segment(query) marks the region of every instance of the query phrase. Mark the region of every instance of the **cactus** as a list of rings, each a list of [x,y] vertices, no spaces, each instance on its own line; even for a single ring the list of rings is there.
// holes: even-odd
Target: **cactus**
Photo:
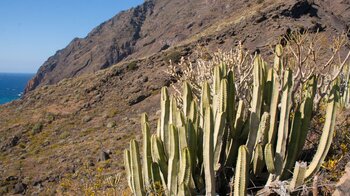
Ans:
[[[135,140],[131,140],[130,145],[130,161],[132,181],[132,187],[133,193],[137,196],[141,196],[145,195],[142,176],[141,163],[139,156],[139,148],[137,143]]]
[[[244,145],[242,146],[240,146],[238,152],[238,157],[237,161],[235,177],[234,184],[234,196],[246,196],[247,194],[248,177],[249,165],[249,157],[248,148]]]
[[[276,45],[274,68],[269,68],[259,55],[255,57],[253,68],[253,81],[250,108],[246,108],[243,100],[237,100],[235,85],[234,70],[223,64],[214,67],[212,83],[203,82],[200,97],[193,93],[191,85],[185,81],[183,85],[183,93],[181,98],[170,97],[166,87],[162,88],[161,95],[161,108],[160,117],[157,122],[157,129],[155,134],[151,135],[148,118],[146,114],[141,115],[141,125],[143,136],[142,167],[139,152],[138,145],[135,140],[131,140],[129,150],[124,151],[124,161],[129,187],[134,195],[145,195],[148,190],[154,190],[154,183],[161,183],[165,195],[183,195],[204,194],[209,195],[226,194],[229,181],[234,179],[234,195],[246,195],[249,182],[269,185],[275,181],[284,181],[289,183],[289,191],[292,192],[317,172],[326,156],[330,147],[335,124],[336,105],[339,98],[337,85],[334,85],[328,97],[328,103],[325,122],[320,142],[315,155],[309,166],[304,163],[297,162],[301,151],[304,145],[312,117],[315,96],[317,85],[317,76],[311,76],[303,86],[299,99],[293,103],[292,96],[293,83],[292,79],[293,73],[288,67],[284,67],[283,49],[281,45]],[[288,172],[294,169],[293,177]],[[177,100],[182,104],[178,105]]]
[[[165,149],[168,156],[170,152],[169,148],[169,135],[168,137],[169,132],[168,129],[169,125],[169,121],[170,115],[169,117],[170,111],[170,102],[167,88],[165,87],[163,87],[161,91],[161,109],[160,128],[160,137],[164,144],[165,144]]]
[[[179,174],[179,184],[183,183],[186,187],[189,187],[190,181],[192,177],[191,174],[192,174],[191,169],[191,161],[190,152],[188,148],[184,148],[183,150],[182,148],[181,157],[182,157]]]
[[[277,131],[277,127],[278,123],[277,124],[278,116],[278,105],[280,97],[279,93],[280,83],[278,76],[279,75],[281,75],[281,70],[283,66],[283,61],[282,57],[283,53],[283,49],[281,45],[277,45],[275,51],[274,68],[272,86],[272,92],[270,104],[270,126],[268,140],[269,143],[273,143],[275,139]]]
[[[280,120],[278,130],[278,135],[276,147],[275,162],[276,160],[276,172],[278,176],[281,174],[283,167],[282,168],[284,158],[285,158],[286,153],[287,141],[289,129],[289,117],[291,106],[291,99],[292,77],[292,73],[289,69],[285,73],[283,85],[282,86],[283,92],[281,100],[281,105]]]
[[[296,158],[298,154],[298,151],[295,150],[299,148],[298,143],[300,139],[301,123],[301,114],[298,110],[294,115],[290,133],[289,137],[288,148],[285,160],[284,159],[283,169],[282,173],[280,177],[281,180],[285,180],[288,176],[289,178],[289,172],[293,166],[294,161]]]
[[[296,162],[294,169],[293,176],[292,181],[291,179],[290,187],[289,187],[291,191],[293,191],[297,188],[301,186],[304,182],[306,169],[307,167],[305,162],[300,162],[302,163]]]
[[[179,140],[178,131],[177,129],[174,125],[170,124],[169,127],[169,140],[170,146],[169,144],[170,150],[168,169],[168,188],[169,194],[174,195],[178,194],[177,193],[178,180],[179,162]]]
[[[134,193],[135,192],[133,188],[133,181],[132,177],[131,164],[130,151],[126,149],[124,151],[124,163],[126,171],[127,178],[128,184],[131,189],[132,193]]]
[[[317,85],[317,80],[315,76],[312,76],[309,80],[305,85],[305,98],[300,107],[302,126],[301,124],[300,138],[298,144],[298,148],[297,152],[301,151],[304,145],[307,135],[309,127],[311,122],[313,106],[313,101],[315,96]]]
[[[276,170],[275,170],[274,153],[273,147],[271,143],[267,143],[269,144],[266,144],[264,152],[265,162],[265,163],[267,167],[268,172],[271,174],[275,174]]]
[[[256,138],[258,130],[260,119],[261,110],[263,94],[263,87],[264,89],[263,82],[263,69],[262,71],[263,62],[260,56],[257,56],[254,60],[253,77],[254,75],[253,88],[253,94],[252,99],[250,111],[251,109],[251,111],[249,123],[249,132],[248,139],[246,145],[251,156],[252,152],[256,142]]]
[[[183,112],[185,116],[188,116],[190,112],[191,104],[191,103],[193,99],[192,91],[190,86],[188,82],[184,82],[183,87],[183,96],[182,101],[183,99]]]
[[[153,162],[151,166],[151,182],[154,184],[162,184],[162,179],[160,169],[158,163],[154,162]]]
[[[254,151],[253,162],[253,172],[255,176],[259,176],[261,173],[263,169],[264,165],[264,158],[263,147],[261,143],[257,144]]]
[[[215,184],[214,167],[214,163],[213,152],[214,148],[213,135],[214,130],[213,123],[213,116],[212,111],[210,107],[208,107],[205,112],[205,121],[204,129],[203,158],[204,170],[206,186],[206,194],[207,196],[211,196],[215,195]]]
[[[332,142],[334,129],[335,125],[335,119],[337,107],[337,103],[339,98],[338,95],[338,90],[339,90],[337,85],[334,85],[332,89],[328,98],[328,102],[326,112],[325,124],[323,128],[322,133],[318,147],[316,153],[306,171],[305,176],[306,179],[310,178],[314,174],[318,171],[327,154],[329,149]]]
[[[146,120],[145,121],[142,128],[143,136],[143,168],[144,182],[145,186],[149,186],[150,184],[149,178],[150,179],[152,174],[151,171],[152,158],[151,153],[151,142],[150,129],[146,118],[142,117]],[[144,115],[145,116],[147,117],[148,116]]]
[[[235,112],[236,114],[235,108],[236,104],[235,103],[235,84],[234,73],[231,71],[229,71],[227,75],[227,110],[227,120],[226,120],[231,130],[232,129],[233,129],[235,117]]]
[[[343,71],[345,74],[343,82],[344,82],[344,86],[342,98],[342,103],[343,107],[348,108],[350,108],[350,64],[348,64],[344,69],[344,71]]]

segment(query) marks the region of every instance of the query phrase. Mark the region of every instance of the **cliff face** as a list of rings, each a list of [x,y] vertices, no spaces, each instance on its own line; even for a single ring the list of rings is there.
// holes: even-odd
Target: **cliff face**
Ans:
[[[145,2],[144,4],[133,9],[121,13],[109,20],[103,23],[94,29],[83,39],[76,38],[64,49],[57,51],[55,55],[51,57],[41,66],[36,75],[28,84],[25,90],[27,92],[34,89],[41,84],[52,84],[56,83],[64,78],[77,76],[85,73],[94,72],[98,70],[103,69],[119,61],[132,53],[134,49],[136,42],[140,37],[140,30],[143,23],[147,16],[151,14],[154,6],[153,2]]]
[[[239,1],[211,0],[150,0],[135,8],[120,13],[111,19],[103,23],[94,29],[83,39],[76,38],[65,48],[59,51],[53,56],[48,59],[40,68],[36,76],[27,85],[25,92],[30,91],[41,85],[54,84],[63,79],[80,75],[86,73],[91,73],[106,68],[127,58],[146,56],[168,48],[176,44],[190,36],[199,32],[207,27],[218,19],[222,19],[229,15],[229,13],[243,6]]]

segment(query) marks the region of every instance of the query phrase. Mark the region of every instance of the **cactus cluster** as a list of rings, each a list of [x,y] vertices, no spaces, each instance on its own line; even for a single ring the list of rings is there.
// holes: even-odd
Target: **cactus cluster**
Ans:
[[[166,87],[161,90],[161,111],[156,134],[151,135],[147,114],[142,114],[141,121],[143,137],[143,155],[141,160],[138,144],[134,139],[130,143],[130,149],[125,150],[125,165],[129,187],[135,196],[144,195],[160,187],[164,195],[187,195],[204,194],[209,195],[226,194],[232,190],[236,196],[245,195],[250,182],[263,185],[267,188],[274,182],[283,181],[289,181],[288,191],[292,192],[318,171],[329,150],[333,135],[338,97],[338,88],[335,83],[327,98],[328,101],[324,127],[317,151],[310,163],[298,162],[300,153],[304,145],[310,125],[317,83],[317,77],[312,75],[304,85],[300,103],[293,103],[292,91],[293,87],[292,71],[288,69],[283,56],[283,49],[281,45],[276,45],[274,65],[270,68],[259,55],[254,58],[252,95],[250,107],[236,96],[234,73],[223,64],[214,67],[212,85],[207,82],[203,82],[200,100],[196,99],[189,84],[185,82],[183,86],[182,105],[178,104],[175,98],[170,96]],[[230,187],[231,181],[234,187]]]

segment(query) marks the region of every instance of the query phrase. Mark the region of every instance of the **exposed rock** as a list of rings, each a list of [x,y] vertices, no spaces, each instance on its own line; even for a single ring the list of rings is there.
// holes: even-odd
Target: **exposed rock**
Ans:
[[[19,194],[24,193],[27,187],[27,185],[23,183],[20,182],[18,183],[14,186],[14,194]]]
[[[345,172],[345,173],[339,181],[336,186],[336,189],[334,193],[333,192],[333,196],[342,196],[349,195],[350,187],[350,162],[346,165]]]
[[[20,139],[20,137],[18,136],[14,136],[6,143],[0,148],[1,151],[4,151],[10,148],[15,147],[18,143]]]
[[[142,101],[151,95],[150,93],[141,93],[143,92],[140,93],[131,95],[131,96],[128,101],[129,106],[136,104]]]
[[[92,117],[90,116],[84,116],[82,120],[82,121],[86,123],[87,122],[91,121],[92,119]]]
[[[8,176],[6,179],[6,181],[14,181],[18,179],[18,177],[14,176]]]
[[[109,159],[110,159],[109,153],[105,152],[106,151],[101,151],[97,161],[100,162],[101,161],[105,161]]]
[[[116,122],[114,121],[110,121],[112,122],[108,122],[106,127],[109,128],[114,128],[116,126]]]

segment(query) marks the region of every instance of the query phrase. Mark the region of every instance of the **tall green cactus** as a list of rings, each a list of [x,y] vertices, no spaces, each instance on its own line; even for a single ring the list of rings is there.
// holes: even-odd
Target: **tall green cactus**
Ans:
[[[144,113],[145,123],[144,121],[142,129],[143,135],[143,168],[144,174],[143,172],[144,178],[143,177],[145,186],[149,186],[151,182],[148,180],[150,179],[152,174],[151,171],[152,160],[151,149],[151,138],[149,125],[147,121],[147,117]]]
[[[234,184],[234,196],[246,196],[247,194],[248,177],[249,167],[249,155],[248,148],[244,145],[242,146],[240,146],[238,152],[238,157],[237,161],[235,177]]]
[[[307,169],[305,174],[305,178],[308,179],[309,178],[318,171],[328,152],[331,145],[333,139],[333,135],[335,124],[336,113],[339,96],[338,91],[339,91],[339,87],[335,84],[332,89],[328,98],[328,102],[326,111],[326,115],[325,122],[319,144],[315,155],[314,155],[313,159]]]
[[[277,127],[278,123],[277,124],[278,118],[278,107],[280,96],[279,90],[281,85],[279,80],[278,75],[281,75],[281,71],[283,66],[283,59],[282,57],[283,53],[283,49],[281,45],[277,45],[275,51],[275,55],[273,71],[272,92],[270,104],[270,125],[268,140],[269,143],[273,143],[275,139],[277,131]]]
[[[204,129],[203,158],[204,170],[206,186],[206,194],[207,196],[211,196],[215,195],[215,187],[214,160],[213,156],[214,145],[213,136],[214,132],[213,119],[213,115],[212,111],[210,107],[207,107],[205,113],[205,122]]]
[[[161,139],[165,145],[164,147],[165,147],[167,155],[171,154],[170,153],[169,140],[169,130],[168,132],[170,113],[170,103],[168,91],[166,87],[163,87],[161,91],[161,109],[160,128],[160,137]]]
[[[165,153],[163,144],[159,137],[156,135],[152,135],[151,140],[151,151],[153,162],[155,162],[158,164],[163,176],[163,178],[167,179],[168,169],[168,159]]]
[[[250,111],[251,111],[249,123],[249,133],[247,143],[247,147],[250,154],[251,156],[256,142],[256,138],[260,121],[260,119],[262,103],[264,85],[263,72],[263,61],[260,56],[258,56],[254,59],[253,76],[253,92],[251,106]]]
[[[285,157],[287,148],[287,142],[289,130],[289,122],[291,106],[292,80],[292,72],[289,70],[285,71],[284,80],[282,87],[283,93],[282,92],[281,105],[280,120],[278,130],[278,135],[276,147],[275,162],[276,160],[276,172],[278,176],[280,175],[283,169],[283,161]]]
[[[193,99],[192,91],[190,86],[188,82],[184,82],[183,87],[183,99],[182,97],[183,103],[183,112],[185,116],[188,116],[190,112],[191,107],[191,103]]]
[[[126,171],[127,178],[128,184],[131,189],[132,193],[134,193],[135,192],[133,186],[132,172],[131,163],[130,151],[126,149],[124,151],[124,163]]]
[[[179,137],[177,128],[173,125],[169,125],[169,131],[170,131],[169,135],[170,151],[168,169],[168,190],[170,195],[176,195],[177,193],[178,181],[179,161]]]
[[[181,98],[170,97],[166,87],[162,88],[160,117],[157,123],[157,132],[151,136],[150,123],[146,114],[141,115],[141,125],[143,136],[142,144],[143,148],[142,167],[139,152],[138,145],[135,140],[131,140],[129,150],[124,151],[124,161],[129,187],[135,196],[148,194],[148,190],[155,190],[154,183],[161,183],[165,195],[183,195],[204,194],[208,195],[227,194],[229,181],[234,181],[234,196],[246,195],[249,182],[261,185],[266,184],[267,189],[272,182],[284,181],[289,183],[289,192],[293,191],[318,171],[327,154],[331,144],[335,123],[336,107],[339,98],[337,85],[334,85],[328,97],[328,103],[325,122],[318,149],[309,166],[297,162],[305,142],[312,117],[317,84],[317,76],[311,76],[307,82],[303,84],[298,102],[292,103],[293,73],[286,65],[282,46],[277,44],[275,52],[275,59],[273,68],[269,68],[259,55],[255,57],[253,67],[253,81],[250,107],[244,104],[244,100],[237,100],[235,86],[234,69],[224,64],[213,67],[212,83],[203,82],[200,96],[197,100],[189,83],[185,82],[183,86],[183,93]],[[294,167],[293,177],[290,173]],[[177,99],[182,104],[178,106]]]
[[[294,168],[293,177],[290,184],[290,190],[293,191],[297,188],[301,186],[304,182],[305,178],[305,174],[306,170],[307,167],[305,162],[300,162],[302,163],[296,162],[296,163]]]
[[[192,169],[190,152],[188,148],[184,148],[183,150],[182,148],[181,157],[182,157],[179,174],[179,179],[178,183],[180,184],[184,184],[186,187],[190,187],[190,183],[192,178],[192,173],[191,169]]]
[[[135,140],[131,140],[130,145],[130,161],[132,181],[133,193],[137,196],[141,196],[145,195],[143,183],[142,173],[141,166],[141,162],[139,156],[139,148],[137,143]]]

